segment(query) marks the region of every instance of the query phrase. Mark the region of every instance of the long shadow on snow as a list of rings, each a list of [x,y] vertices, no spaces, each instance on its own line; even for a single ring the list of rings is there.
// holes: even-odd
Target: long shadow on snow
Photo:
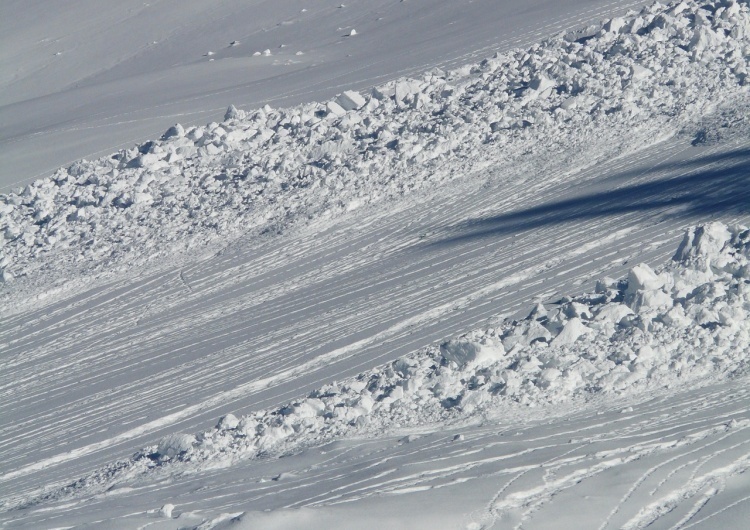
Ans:
[[[614,216],[637,212],[663,212],[665,218],[698,222],[724,214],[750,214],[750,149],[746,148],[672,164],[662,164],[646,170],[629,171],[592,183],[598,187],[638,175],[640,180],[647,179],[648,175],[666,170],[674,170],[678,175],[617,187],[602,189],[590,194],[580,195],[504,214],[473,219],[451,226],[442,227],[445,231],[454,234],[428,243],[423,248],[456,244],[476,239],[513,234],[541,227]],[[696,169],[687,168],[704,165]]]

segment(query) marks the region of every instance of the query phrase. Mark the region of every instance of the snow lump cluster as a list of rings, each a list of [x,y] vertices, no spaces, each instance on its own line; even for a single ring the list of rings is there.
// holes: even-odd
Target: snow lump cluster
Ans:
[[[548,405],[606,395],[621,396],[683,384],[706,384],[746,373],[750,364],[750,228],[713,223],[689,229],[671,262],[655,271],[646,264],[635,265],[623,280],[601,279],[593,293],[564,298],[556,303],[536,306],[527,319],[506,322],[499,327],[472,331],[345,380],[330,383],[280,408],[256,411],[241,417],[229,414],[220,418],[215,428],[195,434],[173,434],[135,454],[130,460],[118,462],[49,495],[58,496],[85,488],[102,488],[113,481],[128,480],[142,473],[165,471],[220,461],[227,465],[235,460],[283,454],[351,435],[380,434],[396,428],[460,422],[473,417],[498,417],[498,411]]]
[[[676,132],[717,105],[747,94],[750,47],[750,11],[747,3],[734,0],[699,2],[690,0],[665,6],[658,3],[583,32],[564,34],[527,49],[500,54],[475,65],[448,72],[435,70],[418,79],[401,79],[376,88],[364,95],[349,90],[331,101],[283,109],[264,108],[248,112],[230,108],[223,122],[188,128],[176,124],[159,139],[92,161],[82,160],[16,192],[0,196],[0,286],[11,308],[24,297],[20,283],[38,287],[174,258],[185,252],[203,252],[233,237],[272,232],[300,220],[333,216],[359,206],[395,197],[424,186],[433,186],[490,164],[507,163],[506,167],[518,167],[526,153],[574,162],[582,150],[603,157],[616,156],[617,137],[627,135],[633,147]]]

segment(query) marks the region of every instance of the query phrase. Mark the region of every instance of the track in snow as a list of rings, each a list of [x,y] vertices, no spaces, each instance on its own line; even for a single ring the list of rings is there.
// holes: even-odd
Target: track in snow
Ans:
[[[565,178],[509,179],[501,168],[486,169],[423,200],[406,199],[387,210],[370,209],[352,213],[321,230],[321,224],[263,241],[241,241],[215,256],[194,265],[84,291],[39,310],[14,315],[2,323],[0,335],[7,346],[3,362],[2,409],[6,421],[0,432],[2,497],[65,481],[124,456],[170,432],[195,432],[212,424],[219,415],[278,405],[330,381],[356,373],[497,316],[527,310],[532,300],[580,290],[602,273],[615,277],[637,261],[661,262],[672,252],[685,226],[712,217],[748,220],[750,147],[746,140],[714,147],[692,147],[685,137],[660,143],[634,156],[608,162]]]

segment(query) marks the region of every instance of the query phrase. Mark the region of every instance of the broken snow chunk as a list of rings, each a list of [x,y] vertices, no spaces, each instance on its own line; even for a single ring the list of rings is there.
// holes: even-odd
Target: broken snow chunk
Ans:
[[[559,379],[562,374],[561,371],[555,368],[546,368],[540,373],[537,381],[537,385],[541,388],[549,388],[552,384]]]
[[[640,290],[632,297],[631,306],[637,313],[645,309],[667,309],[673,306],[674,301],[670,295],[660,289],[655,290]]]
[[[574,96],[566,98],[561,104],[560,107],[565,110],[571,110],[577,108],[578,104],[579,98],[578,98]]]
[[[247,116],[245,112],[238,109],[233,105],[230,105],[227,110],[224,116],[225,121],[232,119],[243,119]]]
[[[592,333],[592,330],[586,326],[580,318],[576,317],[569,320],[563,327],[559,334],[552,340],[551,344],[554,346],[563,346],[572,344],[580,338],[581,336]]]
[[[626,23],[625,19],[620,17],[616,17],[608,21],[604,25],[604,30],[608,32],[615,33],[620,33],[621,29],[625,27]]]
[[[162,438],[157,446],[156,453],[159,457],[166,458],[174,458],[191,451],[196,440],[194,436],[186,434],[172,434]]]
[[[137,205],[148,205],[153,204],[154,200],[153,196],[149,193],[143,192],[136,192],[132,194],[132,204]]]
[[[166,140],[172,138],[182,138],[185,134],[185,130],[181,124],[176,124],[169,128],[162,136],[162,140]]]
[[[717,222],[713,222],[697,227],[691,227],[686,233],[673,258],[673,260],[687,264],[691,261],[719,254],[721,250],[732,237],[726,225]]]
[[[173,511],[175,507],[173,504],[166,504],[161,507],[161,508],[159,512],[161,516],[162,516],[166,518],[171,518],[172,516]]]
[[[231,430],[236,428],[239,424],[239,420],[234,415],[230,413],[220,418],[216,426],[217,430]]]
[[[556,86],[555,82],[543,75],[532,80],[529,86],[531,89],[536,91],[541,94],[546,91],[550,90]]]
[[[310,418],[322,415],[325,410],[325,403],[321,400],[317,398],[309,398],[293,407],[293,413],[299,417],[304,418]]]
[[[639,81],[648,77],[654,73],[649,69],[638,64],[633,64],[631,67],[631,79],[634,81]]]
[[[633,295],[639,290],[651,290],[660,289],[664,284],[663,279],[656,275],[654,271],[646,264],[642,263],[630,269],[628,276],[628,286],[626,291],[626,295]]]
[[[366,104],[366,99],[357,92],[353,91],[345,91],[336,98],[335,102],[342,108],[347,111],[354,110],[358,110]]]
[[[408,102],[411,96],[418,93],[420,91],[419,84],[415,81],[402,80],[396,83],[394,91],[394,96],[397,103],[404,104]]]
[[[136,162],[136,167],[150,168],[154,168],[161,160],[160,156],[154,153],[147,153],[139,156]]]
[[[504,356],[505,352],[503,346],[496,341],[489,341],[485,344],[483,344],[463,338],[450,340],[440,345],[440,351],[443,358],[448,362],[454,362],[460,368],[490,364],[499,360]]]
[[[258,423],[255,419],[248,417],[244,417],[239,423],[236,428],[237,432],[245,436],[254,436],[257,431]]]
[[[624,304],[618,303],[608,303],[601,308],[595,317],[595,321],[608,321],[617,324],[626,316],[633,314],[633,312],[629,307]]]
[[[547,311],[542,303],[537,303],[533,309],[532,309],[527,318],[531,320],[542,318],[547,316]]]
[[[331,101],[326,104],[326,110],[328,115],[331,116],[338,117],[342,116],[346,114],[346,110],[337,103],[335,101]]]

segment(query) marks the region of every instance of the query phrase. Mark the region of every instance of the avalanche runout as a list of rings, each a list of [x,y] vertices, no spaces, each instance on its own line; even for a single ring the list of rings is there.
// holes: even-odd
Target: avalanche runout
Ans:
[[[43,497],[50,498],[100,490],[147,473],[171,473],[210,461],[243,459],[282,454],[350,435],[378,435],[393,428],[462,421],[472,417],[491,417],[510,407],[540,407],[603,394],[624,395],[681,384],[706,384],[745,373],[750,359],[750,228],[713,223],[689,229],[671,262],[655,271],[643,263],[632,268],[625,280],[600,279],[594,293],[564,298],[553,304],[537,305],[528,317],[520,321],[507,321],[498,328],[475,330],[339,382],[329,384],[280,408],[257,411],[241,418],[228,414],[220,419],[215,428],[196,434],[172,434],[132,456]]]
[[[18,309],[31,291],[157,262],[206,251],[228,239],[282,229],[296,221],[328,217],[425,186],[434,186],[490,163],[518,161],[544,138],[546,150],[573,163],[581,151],[607,157],[678,132],[719,105],[747,93],[750,38],[750,11],[746,1],[724,0],[712,2],[685,1],[665,6],[659,3],[582,32],[560,35],[532,48],[510,52],[451,72],[435,70],[418,79],[400,79],[363,94],[347,91],[332,101],[282,109],[263,108],[249,113],[230,107],[223,122],[188,129],[176,124],[159,139],[92,161],[82,160],[12,194],[0,195],[0,289],[4,294],[3,312]],[[628,136],[628,143],[610,140]]]

